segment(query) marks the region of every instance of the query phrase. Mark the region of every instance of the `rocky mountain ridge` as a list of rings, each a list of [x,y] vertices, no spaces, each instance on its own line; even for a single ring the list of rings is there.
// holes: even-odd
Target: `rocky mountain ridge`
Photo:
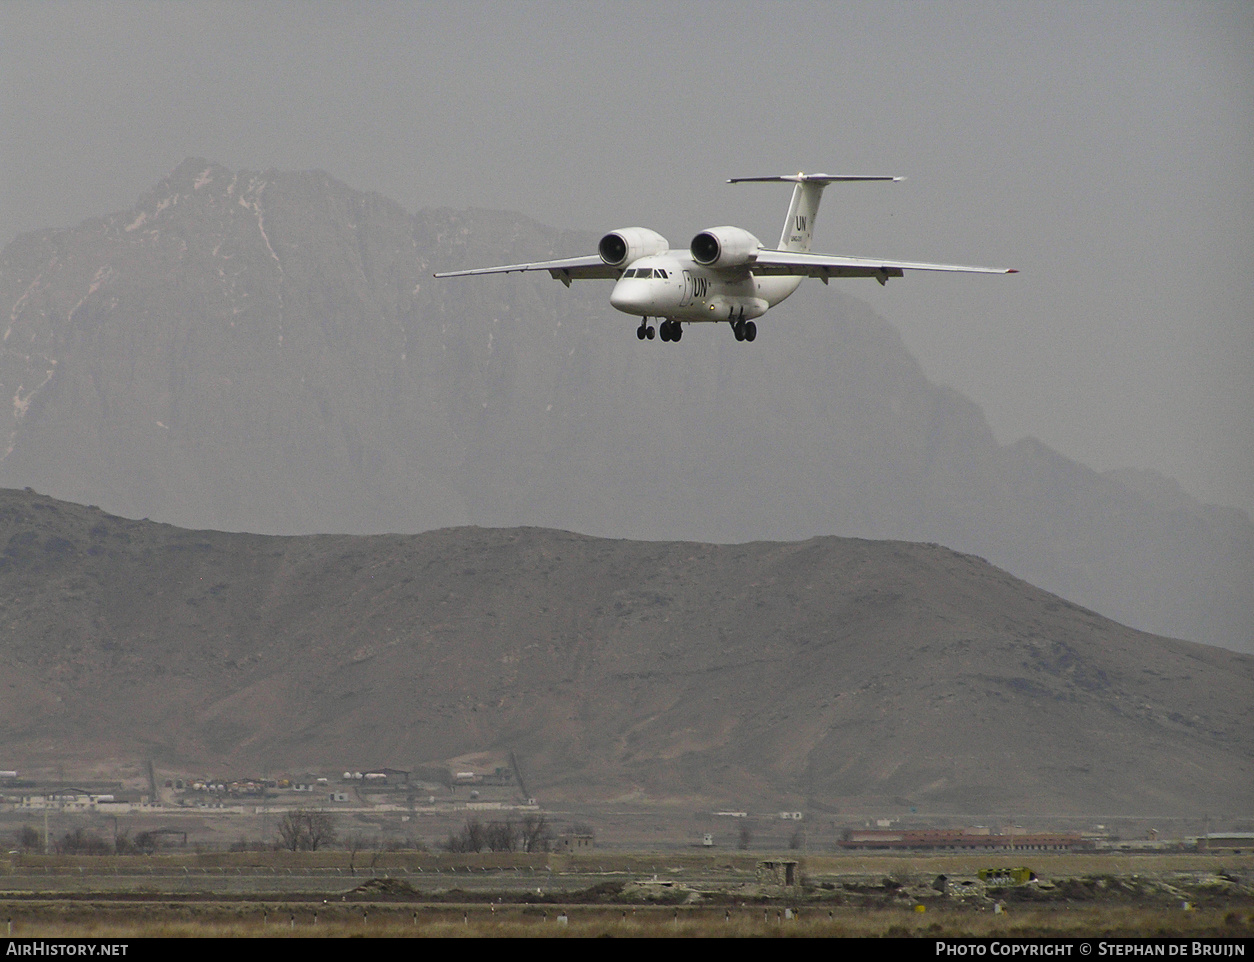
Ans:
[[[1203,506],[1127,472],[1099,474],[1030,439],[999,446],[976,404],[926,379],[892,327],[838,287],[806,286],[765,320],[755,344],[738,344],[723,327],[695,328],[681,344],[637,343],[632,320],[608,308],[604,283],[562,286],[546,278],[516,276],[434,281],[433,270],[561,256],[593,249],[596,235],[557,232],[517,215],[482,210],[407,212],[382,196],[355,191],[322,172],[248,172],[193,159],[182,164],[132,209],[69,229],[22,235],[0,254],[0,297],[9,314],[0,348],[0,390],[13,404],[0,421],[0,483],[185,526],[286,534],[416,532],[458,524],[547,526],[603,536],[729,542],[836,535],[937,542],[982,556],[1034,583],[1139,628],[1254,651],[1254,524],[1240,511]]]

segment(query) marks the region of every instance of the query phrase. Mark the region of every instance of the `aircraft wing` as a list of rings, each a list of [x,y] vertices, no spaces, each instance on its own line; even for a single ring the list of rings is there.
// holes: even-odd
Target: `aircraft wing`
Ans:
[[[599,255],[588,255],[558,260],[435,273],[434,277],[438,278],[532,271],[548,271],[553,278],[561,281],[568,287],[573,279],[616,279],[622,274],[623,268],[608,266]]]
[[[1015,269],[898,261],[813,253],[772,250],[759,250],[755,261],[747,267],[756,275],[788,275],[820,278],[824,282],[833,277],[874,277],[884,284],[889,277],[902,277],[907,270],[917,270],[1003,274],[1018,273]]]

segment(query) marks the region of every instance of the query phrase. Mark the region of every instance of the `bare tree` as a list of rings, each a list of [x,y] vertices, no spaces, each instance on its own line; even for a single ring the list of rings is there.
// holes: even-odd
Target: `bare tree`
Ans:
[[[285,813],[278,826],[281,847],[293,851],[300,850],[303,833],[301,814],[301,810],[292,810]]]
[[[285,813],[278,826],[281,846],[291,851],[314,851],[334,841],[335,835],[334,817],[325,812],[305,809],[295,809]]]
[[[37,851],[42,848],[42,844],[40,836],[37,830],[33,826],[26,825],[15,833],[15,842],[18,848],[24,851]]]
[[[308,850],[315,851],[320,847],[335,842],[335,825],[333,817],[329,813],[318,811],[307,811],[306,816],[306,828],[308,843]]]
[[[112,854],[114,850],[112,845],[106,842],[94,833],[89,833],[80,827],[66,833],[56,845],[57,853],[75,855],[99,855]]]
[[[348,837],[344,842],[344,846],[350,855],[349,866],[350,872],[350,876],[355,876],[355,862],[358,852],[365,847],[366,843],[364,836],[359,832],[355,832]]]
[[[524,817],[519,831],[521,850],[528,853],[545,852],[550,850],[553,838],[552,830],[544,816],[536,814],[529,814]]]
[[[467,824],[464,830],[467,841],[466,851],[480,852],[486,846],[486,829],[478,819],[470,819]]]
[[[490,852],[511,852],[516,849],[518,841],[518,835],[512,820],[507,819],[504,823],[495,821],[489,823],[485,831],[485,842]]]
[[[445,845],[446,849],[451,852],[465,853],[482,851],[486,844],[486,829],[478,819],[472,817],[465,825],[460,833],[451,833]]]
[[[468,822],[460,834],[451,835],[446,846],[450,851],[467,852],[472,851],[477,852],[485,848],[493,852],[510,852],[519,851],[530,852],[549,851],[553,836],[550,828],[544,816],[528,814],[520,825],[511,820],[489,822],[486,826],[473,819]]]

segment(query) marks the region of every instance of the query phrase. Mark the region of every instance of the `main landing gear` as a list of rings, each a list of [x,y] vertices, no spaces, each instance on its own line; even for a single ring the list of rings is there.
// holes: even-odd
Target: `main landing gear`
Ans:
[[[658,330],[662,341],[678,342],[682,337],[683,333],[682,326],[679,321],[663,319],[659,325]],[[655,335],[655,328],[647,323],[648,318],[642,318],[641,324],[636,331],[638,339],[643,340],[647,339],[652,340]]]
[[[683,327],[679,320],[662,319],[656,331],[660,336],[662,341],[677,342],[683,337]],[[737,341],[746,341],[751,342],[756,339],[757,329],[754,321],[736,320],[728,319],[729,323]],[[642,318],[641,325],[635,330],[639,340],[652,340],[655,336],[655,328],[648,323],[648,318]]]

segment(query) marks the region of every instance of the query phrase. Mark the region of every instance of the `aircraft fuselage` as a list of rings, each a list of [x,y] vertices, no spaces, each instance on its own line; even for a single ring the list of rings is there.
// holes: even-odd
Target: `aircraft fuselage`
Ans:
[[[637,317],[653,317],[685,322],[722,322],[753,319],[761,316],[796,290],[803,278],[794,276],[755,276],[749,267],[713,269],[700,265],[685,251],[672,250],[665,253],[646,256],[634,261],[618,279],[610,297],[610,304],[618,310]]]

